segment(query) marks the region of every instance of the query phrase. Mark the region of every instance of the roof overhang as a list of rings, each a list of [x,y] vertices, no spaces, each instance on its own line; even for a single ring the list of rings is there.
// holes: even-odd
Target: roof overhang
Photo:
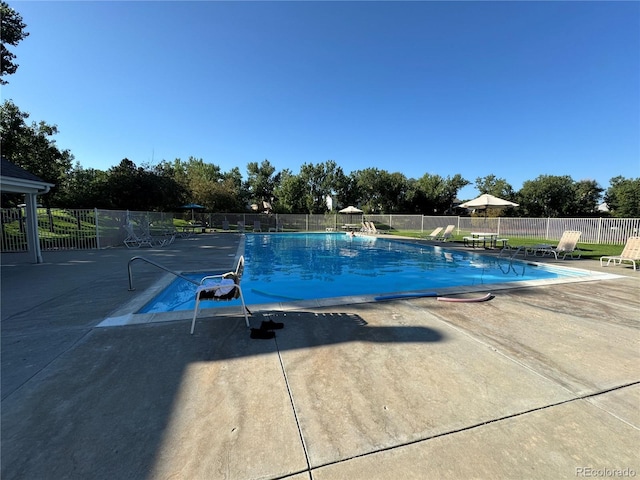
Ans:
[[[29,194],[43,194],[48,192],[54,185],[46,182],[39,182],[31,180],[13,177],[8,177],[0,175],[0,190],[3,192],[22,193]]]

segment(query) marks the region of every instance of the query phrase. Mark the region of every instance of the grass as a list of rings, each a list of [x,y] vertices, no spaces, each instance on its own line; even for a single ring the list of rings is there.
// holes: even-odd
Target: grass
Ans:
[[[619,255],[624,247],[623,245],[603,244],[588,244],[578,242],[578,247],[580,250],[582,258],[598,260],[602,256]],[[510,240],[510,245],[516,248],[520,246],[532,246],[538,244],[546,244],[557,245],[557,241],[552,241],[540,238],[515,238]],[[415,238],[423,238],[420,232],[412,231],[389,231],[390,234]],[[450,242],[462,244],[463,238],[466,234],[453,235]]]

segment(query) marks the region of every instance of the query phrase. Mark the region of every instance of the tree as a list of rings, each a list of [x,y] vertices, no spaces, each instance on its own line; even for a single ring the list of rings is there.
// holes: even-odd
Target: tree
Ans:
[[[106,172],[94,169],[84,169],[77,161],[66,178],[64,183],[61,187],[61,194],[58,199],[57,206],[68,208],[109,208],[111,204],[107,203],[108,195],[106,191],[108,176]]]
[[[342,171],[333,160],[315,165],[306,163],[301,166],[299,177],[306,187],[306,191],[304,196],[306,208],[309,213],[320,214],[328,211],[327,202],[327,197],[332,195],[335,190],[335,178]]]
[[[354,174],[357,184],[357,190],[360,196],[358,204],[365,213],[381,213],[383,208],[382,187],[381,183],[382,171],[374,167],[356,171]]]
[[[26,121],[29,117],[28,113],[21,111],[11,100],[5,100],[0,108],[0,138],[2,149],[2,154],[6,159],[39,177],[46,182],[54,184],[50,195],[43,196],[43,201],[48,207],[57,200],[61,187],[65,183],[66,178],[72,167],[73,157],[69,150],[59,150],[52,138],[58,131],[57,126],[48,124],[44,121],[36,122],[27,125]]]
[[[516,194],[511,185],[504,178],[499,178],[492,174],[482,177],[477,177],[475,183],[476,189],[482,194],[489,194],[510,201],[516,201]],[[492,208],[483,210],[483,215],[495,217],[502,216],[514,216],[516,207],[504,207],[500,208]]]
[[[427,173],[417,180],[412,193],[413,201],[419,211],[427,215],[452,213],[454,202],[459,190],[470,183],[459,174],[450,177],[444,178],[438,175],[432,175]]]
[[[575,184],[570,176],[559,176],[541,175],[534,180],[525,181],[518,195],[520,205],[519,210],[520,214],[524,216],[541,217],[565,217],[574,216],[577,210],[576,191]]]
[[[491,174],[484,177],[480,177],[476,178],[475,185],[476,189],[482,194],[488,194],[508,200],[513,200],[515,197],[515,192],[510,184],[504,178],[497,178],[495,175]]]
[[[275,184],[275,176],[274,178],[275,169],[266,158],[259,166],[257,162],[250,162],[247,166],[248,179],[246,183],[248,192],[253,203],[257,205],[260,212],[263,208],[263,202],[270,203],[273,196]]]
[[[357,184],[357,177],[352,173],[348,176],[340,169],[340,173],[336,175],[334,186],[334,189],[336,204],[341,206],[356,205],[359,203],[360,196]]]
[[[460,174],[456,174],[452,177],[449,177],[449,175],[445,181],[444,192],[444,197],[443,199],[446,204],[446,208],[443,213],[453,214],[454,207],[454,203],[459,191],[464,187],[470,184],[470,182],[462,177]]]
[[[275,187],[274,193],[278,200],[275,203],[274,210],[279,213],[306,213],[306,196],[307,186],[301,177],[292,173],[288,168],[281,172],[279,185]]]
[[[581,180],[575,183],[576,206],[576,210],[575,214],[581,216],[586,216],[599,215],[597,208],[604,189],[600,187],[595,180]]]
[[[16,55],[9,51],[6,45],[17,46],[18,43],[30,34],[24,31],[26,27],[21,16],[4,1],[0,1],[0,38],[1,42],[0,49],[1,58],[0,69],[0,77],[15,73],[19,65],[13,61],[16,59]],[[6,80],[0,78],[0,84],[8,84]]]
[[[604,195],[604,199],[612,215],[616,217],[623,217],[627,218],[636,217],[640,217],[640,178],[628,179],[618,175],[610,180],[610,186]]]
[[[378,187],[381,193],[379,197],[380,213],[399,213],[404,211],[408,187],[408,182],[404,174],[397,172],[390,173],[386,171],[382,170],[378,179]]]

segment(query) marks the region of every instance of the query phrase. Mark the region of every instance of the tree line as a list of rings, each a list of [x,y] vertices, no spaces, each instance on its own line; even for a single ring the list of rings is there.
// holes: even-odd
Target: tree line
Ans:
[[[428,215],[463,214],[467,211],[457,208],[459,191],[472,182],[458,173],[445,177],[426,173],[419,178],[407,178],[404,174],[375,168],[367,168],[347,173],[332,159],[317,164],[303,163],[297,173],[285,168],[279,172],[269,160],[247,163],[245,180],[238,166],[224,173],[219,166],[195,157],[138,165],[126,158],[106,171],[82,167],[69,150],[57,148],[54,137],[58,132],[57,126],[43,121],[28,123],[29,114],[20,110],[11,100],[5,100],[0,107],[0,129],[2,157],[56,186],[41,200],[46,207],[120,209],[147,211],[176,211],[186,203],[199,203],[209,212],[271,211],[277,213],[303,213],[322,214],[331,210],[326,198],[332,198],[332,210],[352,204],[371,214],[423,214]],[[475,187],[481,193],[487,193],[519,203],[519,208],[506,208],[494,213],[507,216],[550,217],[575,217],[611,215],[618,217],[640,217],[640,178],[612,177],[606,190],[593,180],[575,180],[569,176],[541,175],[525,182],[518,192],[503,178],[488,176],[475,178]],[[18,67],[7,45],[14,46],[28,35],[20,15],[4,1],[0,1],[2,52],[1,84],[8,83],[3,77],[14,73]],[[3,193],[2,207],[11,207],[23,202],[22,195]],[[604,200],[610,212],[602,212],[597,209]]]
[[[277,213],[306,213],[321,214],[330,211],[326,198],[331,197],[333,210],[349,205],[356,205],[366,213],[443,215],[466,213],[457,208],[459,190],[472,183],[460,174],[446,177],[426,173],[420,178],[407,178],[404,174],[375,168],[368,168],[347,173],[332,159],[316,164],[304,162],[297,173],[285,168],[279,172],[269,160],[247,163],[245,180],[238,166],[224,173],[219,166],[194,157],[138,166],[127,158],[105,171],[83,167],[68,150],[59,150],[53,138],[58,128],[43,121],[27,123],[28,115],[9,100],[5,100],[0,108],[0,131],[2,139],[2,156],[55,186],[42,200],[47,207],[121,209],[148,211],[178,211],[182,205],[193,202],[202,205],[209,212],[271,211]],[[575,180],[568,176],[541,175],[525,182],[518,192],[504,179],[488,175],[475,179],[475,187],[481,193],[487,193],[516,202],[521,206],[496,212],[504,216],[552,217],[577,217],[611,215],[618,217],[640,217],[640,178],[631,179],[620,176],[611,178],[609,187],[605,190],[593,180]],[[16,194],[3,194],[2,203],[4,207],[15,206],[24,200]],[[597,209],[603,200],[611,211],[603,213]]]

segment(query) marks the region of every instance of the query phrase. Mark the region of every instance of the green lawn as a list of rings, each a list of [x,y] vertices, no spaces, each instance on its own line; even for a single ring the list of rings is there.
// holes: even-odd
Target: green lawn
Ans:
[[[580,249],[582,258],[593,259],[598,259],[602,256],[611,255],[619,255],[624,247],[623,245],[597,244],[587,244],[578,242],[578,248]],[[512,247],[525,246],[530,246],[538,244],[546,244],[557,245],[557,240],[556,242],[543,239],[531,239],[516,238],[510,239],[509,243]],[[390,231],[390,235],[397,235],[416,238],[421,238],[420,232],[412,231]],[[462,239],[466,234],[455,235],[451,238],[450,242],[462,244]]]

